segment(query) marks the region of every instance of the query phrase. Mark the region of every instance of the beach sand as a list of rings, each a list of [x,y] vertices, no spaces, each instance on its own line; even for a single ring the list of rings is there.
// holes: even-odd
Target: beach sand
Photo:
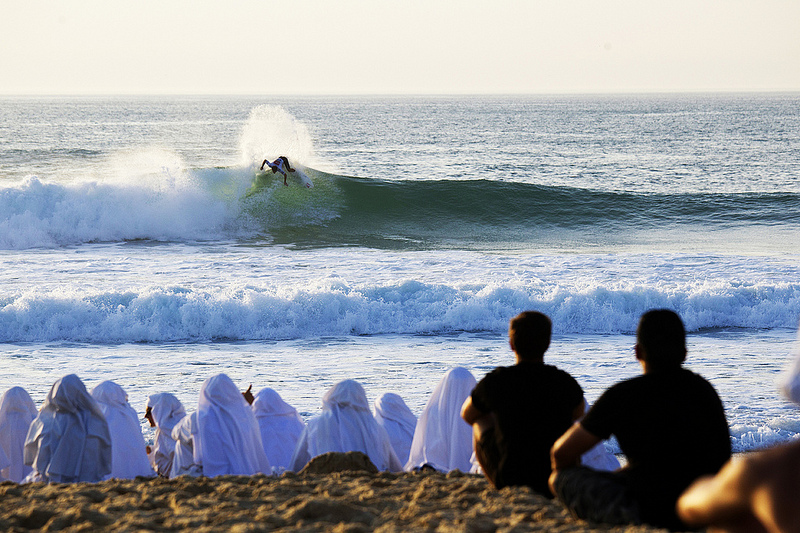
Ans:
[[[482,477],[463,473],[378,473],[361,470],[336,471],[341,465],[326,464],[316,470],[308,467],[301,473],[286,473],[279,477],[257,476],[221,476],[214,478],[198,478],[113,480],[97,483],[20,485],[10,482],[0,484],[0,531],[96,531],[105,530],[128,531],[321,531],[348,532],[377,531],[391,532],[420,531],[508,532],[537,531],[567,532],[588,531],[635,532],[664,531],[646,527],[617,527],[595,526],[571,517],[561,505],[523,488],[492,489]]]

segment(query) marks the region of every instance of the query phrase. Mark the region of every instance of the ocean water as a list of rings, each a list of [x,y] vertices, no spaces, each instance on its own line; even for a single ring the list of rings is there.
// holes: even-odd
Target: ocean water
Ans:
[[[22,384],[39,404],[56,378],[74,371],[91,387],[107,378],[119,382],[142,413],[148,394],[171,390],[192,410],[202,381],[214,373],[227,372],[242,388],[272,386],[307,417],[319,412],[322,394],[339,379],[358,378],[372,401],[384,392],[399,392],[418,415],[441,376],[451,366],[465,366],[479,379],[495,366],[513,364],[506,337],[508,319],[524,309],[541,309],[554,319],[554,339],[545,359],[569,371],[581,382],[590,403],[609,385],[640,372],[632,352],[637,317],[652,307],[669,307],[681,314],[689,332],[688,367],[710,379],[724,401],[735,451],[745,451],[794,438],[800,433],[800,413],[779,395],[777,381],[796,353],[800,290],[800,94],[477,97],[56,97],[0,98],[0,388]],[[257,172],[262,160],[284,155],[314,181],[312,190]]]

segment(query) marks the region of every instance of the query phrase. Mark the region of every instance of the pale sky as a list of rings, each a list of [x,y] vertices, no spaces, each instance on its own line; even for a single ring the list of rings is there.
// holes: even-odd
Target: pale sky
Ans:
[[[800,0],[341,0],[3,0],[0,18],[0,94],[453,94],[661,92],[686,91],[800,91]]]

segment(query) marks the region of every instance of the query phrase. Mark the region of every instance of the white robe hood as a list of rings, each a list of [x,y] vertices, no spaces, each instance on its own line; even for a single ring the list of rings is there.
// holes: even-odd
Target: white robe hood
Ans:
[[[277,392],[270,388],[263,388],[256,395],[252,405],[252,409],[259,426],[264,450],[271,465],[275,471],[285,470],[290,467],[293,452],[305,427],[305,423],[295,409],[283,400]]]
[[[800,329],[798,332],[798,339],[795,351],[796,351],[796,356],[782,377],[781,389],[785,397],[794,403],[800,405]]]
[[[399,395],[394,393],[386,393],[374,402],[375,420],[387,431],[394,450],[401,463],[405,464],[409,458],[411,445],[417,423],[417,419]]]
[[[405,466],[405,470],[409,471],[427,464],[440,471],[446,472],[457,469],[466,473],[472,469],[471,457],[473,453],[472,428],[461,417],[461,406],[477,384],[473,375],[465,368],[457,367],[448,371],[434,390],[417,424],[408,461]]]
[[[203,474],[202,465],[195,462],[194,451],[194,443],[197,433],[197,412],[187,415],[176,424],[173,429],[171,435],[175,442],[175,448],[171,471],[170,478],[174,478],[182,475],[187,475],[195,477]]]
[[[184,407],[178,399],[170,393],[157,393],[148,398],[147,407],[151,408],[151,413],[156,426],[154,441],[150,456],[150,461],[159,475],[166,477],[170,476],[175,446],[175,442],[171,436],[172,429],[186,414]]]
[[[122,479],[132,479],[138,476],[145,476],[150,477],[155,475],[146,454],[145,443],[137,413],[129,404],[127,395],[121,387],[112,381],[104,381],[96,386],[92,391],[92,395],[101,407],[109,427],[112,443],[112,468],[111,477]]]
[[[0,401],[0,452],[4,453],[7,459],[7,464],[0,469],[0,477],[19,483],[31,472],[31,467],[24,464],[24,446],[29,427],[38,414],[34,402],[26,391],[20,387],[12,387],[4,393]]]
[[[107,422],[99,406],[76,375],[72,374],[59,379],[52,387],[37,417],[30,426],[25,443],[24,454],[25,464],[31,465],[33,470],[27,480],[69,483],[74,482],[99,482],[111,473],[112,465],[111,439]]]
[[[250,407],[230,378],[224,374],[218,374],[207,379],[201,387],[197,413],[198,430],[194,444],[195,463],[202,464],[204,475],[211,477],[221,475],[252,475],[258,473],[272,474],[272,470],[265,454],[257,421]]]
[[[392,448],[387,432],[374,420],[363,386],[353,380],[346,380],[338,383],[324,394],[322,413],[310,420],[299,441],[292,460],[292,470],[300,471],[311,458],[329,452],[341,452],[358,451],[366,454],[380,471],[399,471],[403,468]]]

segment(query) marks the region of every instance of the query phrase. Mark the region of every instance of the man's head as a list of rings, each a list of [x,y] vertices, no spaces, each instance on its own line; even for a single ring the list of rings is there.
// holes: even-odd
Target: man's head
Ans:
[[[663,309],[657,309],[646,312],[640,319],[637,331],[637,344],[636,348],[637,358],[645,362],[648,369],[654,370],[680,367],[686,356],[685,328],[680,318],[674,311]]]
[[[509,342],[512,349],[517,355],[520,360],[542,360],[545,352],[549,346],[551,337],[552,325],[551,320],[544,314],[534,311],[524,311],[511,320],[509,326]]]

